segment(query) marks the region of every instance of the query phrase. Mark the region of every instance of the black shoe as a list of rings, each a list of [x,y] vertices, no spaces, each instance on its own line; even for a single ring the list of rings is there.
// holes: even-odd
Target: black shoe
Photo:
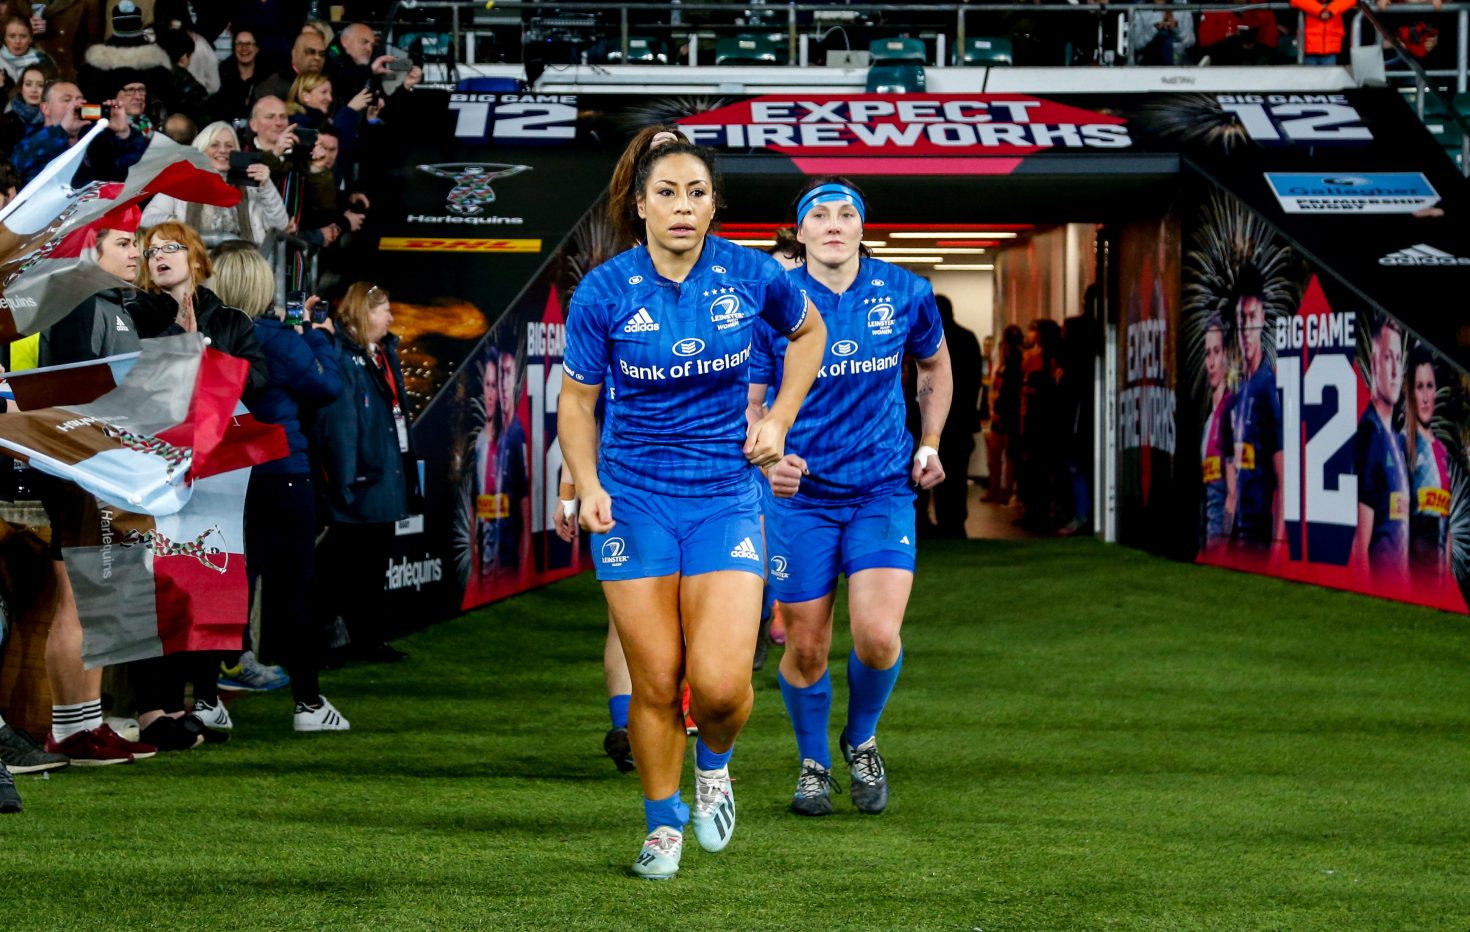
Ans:
[[[353,644],[348,647],[348,658],[354,661],[376,663],[396,663],[407,659],[409,654],[395,648],[384,642],[373,644],[363,645]]]
[[[802,771],[798,779],[798,785],[790,806],[792,812],[799,815],[816,817],[828,815],[833,812],[831,797],[833,793],[842,793],[841,787],[832,776],[830,768],[824,767],[812,759],[803,759],[802,764]]]
[[[620,773],[628,773],[636,769],[626,728],[613,728],[607,732],[604,741],[604,750],[611,759]]]
[[[4,765],[0,763],[0,813],[18,813],[22,811],[22,803],[13,778],[8,770]]]
[[[193,713],[189,713],[177,720],[185,731],[189,733],[202,736],[205,744],[222,744],[227,742],[231,736],[229,732],[209,728],[199,716]]]
[[[155,746],[158,750],[171,752],[190,750],[203,743],[199,733],[186,727],[181,719],[163,715],[141,729],[139,738],[142,742]]]
[[[0,725],[0,765],[4,765],[14,774],[36,773],[66,768],[71,759],[61,754],[49,752],[23,732],[17,730],[8,725]]]

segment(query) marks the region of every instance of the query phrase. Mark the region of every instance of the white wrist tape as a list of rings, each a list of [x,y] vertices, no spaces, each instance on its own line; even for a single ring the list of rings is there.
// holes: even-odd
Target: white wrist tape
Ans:
[[[937,458],[939,452],[935,448],[928,446],[921,446],[915,453],[914,459],[918,464],[921,470],[926,469],[930,457]]]
[[[565,518],[570,519],[574,517],[577,509],[577,499],[559,499],[562,512]]]

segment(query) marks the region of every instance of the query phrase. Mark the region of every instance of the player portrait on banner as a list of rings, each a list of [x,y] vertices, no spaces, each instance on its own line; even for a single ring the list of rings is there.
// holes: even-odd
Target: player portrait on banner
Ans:
[[[1409,479],[1403,443],[1393,425],[1403,386],[1403,327],[1387,315],[1375,314],[1369,327],[1369,360],[1366,374],[1369,402],[1358,423],[1355,447],[1355,467],[1358,495],[1358,514],[1352,554],[1359,567],[1367,567],[1380,582],[1402,582],[1407,572],[1409,500]]]
[[[491,344],[482,351],[479,371],[474,450],[469,501],[470,570],[466,596],[478,602],[497,596],[499,588],[516,591],[520,572],[529,565],[531,501],[528,492],[526,434],[519,418],[520,397],[516,355]]]

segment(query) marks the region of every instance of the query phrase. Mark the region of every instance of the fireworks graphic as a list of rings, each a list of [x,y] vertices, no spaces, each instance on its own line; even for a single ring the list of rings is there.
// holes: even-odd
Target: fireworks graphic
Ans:
[[[574,229],[567,247],[559,254],[556,267],[558,287],[569,307],[572,293],[587,273],[627,247],[618,241],[606,209],[606,196],[595,203]]]
[[[1277,320],[1294,314],[1300,301],[1304,269],[1301,261],[1268,224],[1235,199],[1216,192],[1207,203],[1184,260],[1181,333],[1184,370],[1195,374],[1191,391],[1196,405],[1203,411],[1208,404],[1209,388],[1204,366],[1205,326],[1216,315],[1224,323],[1232,373],[1243,372],[1238,340],[1236,304],[1243,279],[1257,275],[1265,313],[1265,334],[1273,333]],[[1275,340],[1262,339],[1265,367],[1275,366]]]
[[[1237,149],[1253,147],[1257,145],[1235,113],[1223,108],[1215,97],[1202,94],[1171,96],[1167,101],[1143,105],[1137,112],[1137,125],[1161,139],[1174,141],[1183,146],[1203,146],[1218,149],[1226,155]]]
[[[673,123],[683,118],[709,112],[734,102],[735,98],[698,96],[660,97],[646,104],[627,108],[614,117],[616,124],[630,135],[647,126],[663,123]]]

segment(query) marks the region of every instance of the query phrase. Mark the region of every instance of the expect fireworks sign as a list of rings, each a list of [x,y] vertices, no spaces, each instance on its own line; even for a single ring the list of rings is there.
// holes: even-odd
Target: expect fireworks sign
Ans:
[[[791,156],[945,156],[987,154],[1017,156],[1048,150],[1126,149],[1131,144],[1125,119],[1027,95],[831,95],[766,96],[723,106],[679,121],[684,133],[697,144],[729,149],[764,149]]]

